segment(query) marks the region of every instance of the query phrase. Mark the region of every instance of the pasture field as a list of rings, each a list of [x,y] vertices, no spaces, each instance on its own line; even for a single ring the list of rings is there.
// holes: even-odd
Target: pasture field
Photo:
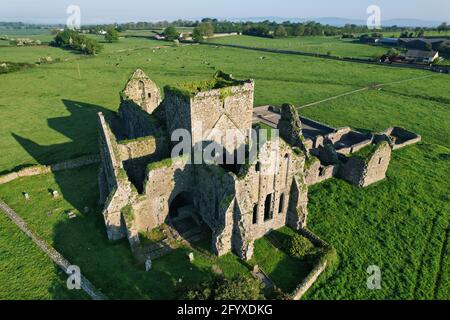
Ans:
[[[340,260],[336,268],[327,271],[306,295],[306,299],[432,299],[448,300],[450,296],[450,273],[448,236],[450,216],[450,202],[448,189],[450,157],[449,149],[426,143],[394,152],[387,179],[366,189],[354,187],[340,180],[334,179],[312,187],[310,191],[310,204],[309,227],[325,240],[330,242],[336,247]],[[366,284],[368,275],[365,270],[372,265],[378,266],[381,271],[381,290],[368,290]]]
[[[56,52],[70,56],[68,61],[35,67],[22,72],[3,75],[0,90],[0,124],[4,129],[0,134],[0,146],[5,153],[0,160],[0,172],[10,170],[21,165],[40,163],[45,164],[52,163],[84,154],[97,152],[97,112],[117,111],[119,101],[119,92],[134,69],[140,67],[160,86],[193,80],[208,79],[218,70],[224,70],[239,78],[252,78],[256,80],[255,105],[290,103],[301,105],[319,100],[374,84],[387,83],[428,75],[423,71],[364,65],[304,57],[276,54],[263,54],[246,50],[195,45],[174,47],[172,43],[134,38],[111,44],[105,44],[105,51],[95,57],[87,57],[62,50]],[[0,52],[5,52],[5,60],[14,59],[13,51],[26,62],[25,52],[32,52],[35,48],[0,48]],[[426,118],[434,119],[439,114],[427,113]],[[134,46],[127,48],[129,40]],[[418,121],[424,119],[411,115]],[[393,117],[392,123],[398,121]]]
[[[35,245],[31,242],[29,238],[24,234],[2,213],[0,217],[0,299],[5,300],[62,299],[86,299],[90,297],[81,292],[67,290],[66,283],[67,276]]]
[[[401,125],[422,135],[423,141],[418,145],[394,152],[387,179],[367,189],[355,188],[340,180],[331,180],[310,188],[309,227],[338,250],[339,263],[325,273],[306,295],[306,299],[449,299],[450,284],[448,228],[449,217],[450,111],[450,76],[415,70],[375,66],[306,57],[256,52],[248,50],[197,45],[176,47],[171,43],[138,38],[126,38],[117,43],[105,44],[105,50],[96,57],[87,57],[55,48],[18,48],[0,47],[0,57],[7,61],[15,58],[20,62],[36,59],[42,52],[29,53],[30,49],[53,50],[50,55],[64,55],[67,60],[0,76],[0,149],[0,173],[29,164],[47,164],[98,151],[97,138],[97,111],[107,113],[118,109],[119,92],[134,69],[140,67],[160,86],[210,78],[217,69],[231,73],[237,78],[254,78],[256,84],[255,105],[293,103],[300,106],[375,84],[387,84],[379,90],[368,90],[300,109],[302,115],[336,126],[350,126],[357,129],[379,131],[393,125]],[[192,267],[186,257],[187,249],[181,248],[154,264],[154,273],[148,274],[133,259],[126,241],[113,244],[108,243],[97,202],[97,166],[90,166],[82,169],[22,179],[0,186],[0,197],[21,215],[38,234],[74,263],[82,266],[82,270],[94,285],[112,298],[171,298],[176,296],[175,283],[183,276],[183,283],[190,284],[211,276],[211,265],[218,264],[229,277],[237,273],[248,273],[249,268],[232,255],[217,259],[200,257]],[[276,280],[289,282],[278,270],[285,257],[274,254],[272,261],[262,254],[271,248],[264,238],[256,246],[261,254],[259,264],[265,264]],[[367,269],[368,265],[378,265],[382,272],[382,290],[373,291],[366,289]],[[65,298],[64,294],[54,295],[48,293],[58,276],[49,263],[47,269],[53,279],[48,279],[45,289],[31,293],[28,297]],[[69,221],[60,211],[75,210],[80,217]],[[64,198],[53,201],[47,189],[58,189]],[[14,238],[15,229],[2,229],[7,231],[0,241],[4,242]],[[16,265],[20,252],[9,255],[7,265]],[[90,215],[80,214],[85,205],[94,209]],[[17,270],[17,276],[35,270],[31,267]],[[22,191],[27,191],[31,197],[30,203],[24,202]],[[33,246],[24,244],[22,250],[32,252]],[[187,274],[186,268],[194,268]]]
[[[211,39],[210,41],[215,43],[239,45],[261,48],[276,49],[307,52],[307,53],[322,54],[329,54],[334,56],[362,58],[371,58],[386,53],[389,48],[356,43],[351,40],[341,39],[341,37],[309,36],[311,37],[295,37],[275,39],[241,35],[239,36],[230,36],[217,39]]]

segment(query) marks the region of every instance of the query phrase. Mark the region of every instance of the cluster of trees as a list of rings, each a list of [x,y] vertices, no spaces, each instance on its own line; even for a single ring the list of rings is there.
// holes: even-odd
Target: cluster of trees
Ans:
[[[50,44],[52,46],[64,48],[73,50],[81,52],[85,54],[92,55],[96,54],[101,51],[102,47],[95,39],[88,38],[88,37],[74,30],[66,29],[58,33]]]
[[[215,29],[214,25],[210,22],[206,21],[199,24],[199,25],[194,28],[192,36],[194,42],[201,42],[206,37],[210,37],[214,35]]]
[[[325,25],[315,22],[298,23],[284,22],[280,24],[268,21],[266,21],[259,23],[242,23],[240,31],[244,34],[253,36],[268,37],[273,37],[277,38],[288,37],[313,36],[329,36],[342,35],[348,33],[355,33],[368,31],[367,27],[361,27],[354,25],[349,25],[342,28]]]
[[[445,22],[444,22],[438,26],[437,29],[437,30],[439,33],[443,32],[448,31],[450,30],[450,26]]]

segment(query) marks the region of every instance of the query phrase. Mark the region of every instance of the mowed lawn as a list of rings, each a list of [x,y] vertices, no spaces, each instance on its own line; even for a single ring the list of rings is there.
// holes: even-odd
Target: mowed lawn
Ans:
[[[241,35],[237,36],[230,36],[211,39],[210,42],[221,44],[229,44],[247,46],[259,48],[275,49],[297,51],[318,54],[329,54],[335,56],[361,58],[372,58],[386,53],[389,48],[385,47],[357,43],[355,40],[343,39],[339,36],[328,37],[322,36],[294,37],[276,39]]]

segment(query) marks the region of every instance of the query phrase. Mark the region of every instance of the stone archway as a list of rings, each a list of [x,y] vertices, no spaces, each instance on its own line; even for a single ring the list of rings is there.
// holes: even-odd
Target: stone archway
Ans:
[[[188,242],[193,243],[211,237],[211,231],[207,224],[203,220],[201,216],[196,208],[193,194],[189,192],[181,192],[170,201],[169,206],[169,214],[167,219],[167,223],[178,232],[181,237]]]

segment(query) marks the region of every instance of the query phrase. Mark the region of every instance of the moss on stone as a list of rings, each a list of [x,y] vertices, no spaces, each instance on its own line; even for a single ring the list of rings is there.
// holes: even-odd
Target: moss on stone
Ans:
[[[155,136],[146,136],[144,137],[140,137],[135,139],[131,139],[121,140],[117,142],[118,144],[125,145],[132,143],[139,142],[145,142],[150,140],[154,140],[156,139]]]
[[[134,211],[131,205],[129,204],[127,205],[121,209],[121,213],[126,223],[129,224],[133,222],[134,218]]]
[[[310,155],[306,157],[305,165],[305,169],[310,169],[316,162],[320,161],[317,157]],[[302,152],[300,151],[302,150],[298,149],[299,152]]]
[[[151,163],[147,166],[147,172],[158,169],[163,168],[167,168],[171,166],[172,166],[173,163],[179,160],[187,160],[189,157],[189,155],[182,155],[184,156],[180,156],[173,159],[171,158],[164,159],[160,161]]]
[[[388,144],[386,141],[382,141],[376,144],[371,144],[361,149],[360,150],[349,155],[347,156],[350,158],[356,157],[362,160],[366,163],[370,160],[376,151],[381,147]]]
[[[213,78],[214,79],[207,80],[190,82],[186,83],[182,83],[175,86],[166,86],[164,90],[179,96],[183,96],[187,101],[201,92],[205,92],[217,89],[223,89],[220,93],[220,99],[223,100],[227,97],[231,95],[231,87],[245,84],[247,81],[233,79],[232,76],[221,71],[217,71]]]

